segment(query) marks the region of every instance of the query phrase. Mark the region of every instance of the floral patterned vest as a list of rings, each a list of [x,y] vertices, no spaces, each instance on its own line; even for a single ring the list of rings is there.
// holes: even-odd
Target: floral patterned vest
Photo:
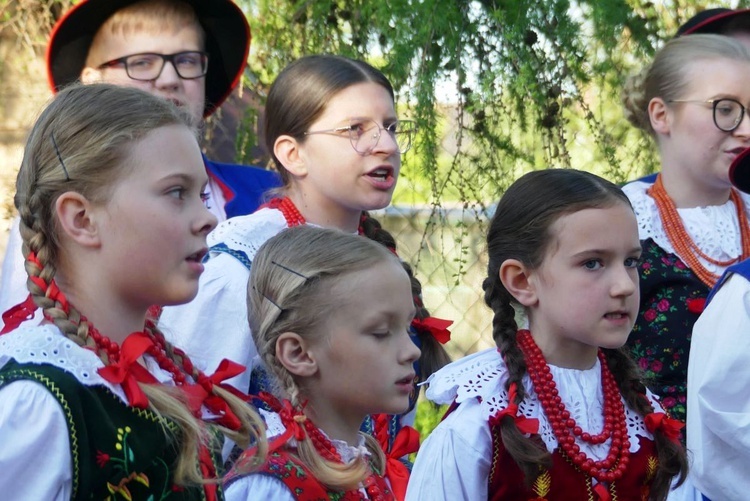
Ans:
[[[68,425],[73,473],[72,500],[102,499],[119,500],[205,500],[207,495],[201,487],[182,488],[173,483],[173,469],[178,454],[170,437],[177,432],[177,426],[172,422],[149,411],[129,406],[104,386],[84,386],[72,375],[59,368],[44,364],[20,364],[10,360],[0,371],[0,388],[15,381],[23,380],[41,383],[60,403]],[[216,492],[217,499],[224,499],[219,485]],[[220,463],[219,458],[214,454],[214,468]],[[213,449],[219,451],[218,441]]]

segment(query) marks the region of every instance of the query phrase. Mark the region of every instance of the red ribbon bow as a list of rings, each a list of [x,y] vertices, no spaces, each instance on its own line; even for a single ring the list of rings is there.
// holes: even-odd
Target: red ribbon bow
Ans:
[[[266,403],[272,411],[277,413],[286,429],[285,432],[271,442],[268,448],[269,452],[274,451],[287,442],[291,437],[299,442],[305,439],[306,435],[302,424],[307,418],[305,414],[300,410],[293,407],[290,401],[285,399],[282,403],[274,396],[267,392],[261,391],[255,397]]]
[[[158,384],[156,378],[149,373],[147,369],[138,362],[139,358],[154,345],[153,340],[144,332],[136,332],[129,335],[123,342],[118,362],[99,369],[97,371],[103,378],[111,383],[121,385],[131,406],[144,409],[148,407],[148,398],[137,383]]]
[[[439,343],[443,344],[447,343],[450,339],[451,334],[448,328],[454,321],[431,317],[428,317],[423,319],[414,318],[411,325],[416,329],[420,331],[428,331]]]
[[[217,385],[248,402],[249,396],[222,382],[244,372],[245,367],[227,359],[223,359],[214,373],[210,376],[204,375],[198,379],[198,384],[186,385],[183,388],[188,398],[188,404],[194,415],[199,416],[203,405],[213,413],[219,416],[217,422],[227,428],[234,430],[240,430],[241,422],[225,400],[212,393],[213,386]]]
[[[505,409],[498,411],[495,415],[491,417],[489,422],[491,426],[499,424],[504,416],[509,416],[513,418],[517,427],[522,433],[537,434],[539,427],[539,420],[535,418],[528,418],[522,415],[518,416],[518,406],[515,402],[517,395],[517,387],[516,383],[511,383],[508,390],[508,405]]]
[[[395,497],[399,501],[404,501],[408,482],[410,474],[409,470],[406,465],[399,459],[407,455],[418,451],[420,443],[420,437],[418,431],[409,426],[403,426],[397,434],[389,451],[386,446],[383,451],[387,450],[386,457],[385,477],[389,480],[391,488]]]
[[[657,430],[661,430],[664,435],[675,443],[679,443],[680,431],[685,425],[682,421],[668,417],[666,413],[662,412],[652,412],[645,416],[644,420],[647,430],[653,434]]]

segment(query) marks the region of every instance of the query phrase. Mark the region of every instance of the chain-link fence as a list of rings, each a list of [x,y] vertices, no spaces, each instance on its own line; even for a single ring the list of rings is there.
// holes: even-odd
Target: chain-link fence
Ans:
[[[453,320],[451,341],[445,347],[454,360],[466,355],[494,345],[491,336],[492,313],[483,301],[482,282],[486,275],[487,260],[485,239],[489,214],[479,214],[470,210],[423,207],[393,206],[373,214],[396,239],[400,257],[414,266],[417,275],[423,286],[423,297],[425,305],[435,317]]]

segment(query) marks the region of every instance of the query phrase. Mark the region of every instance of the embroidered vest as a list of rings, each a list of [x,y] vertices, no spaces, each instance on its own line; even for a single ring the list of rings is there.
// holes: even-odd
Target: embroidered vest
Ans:
[[[596,492],[591,477],[583,473],[557,448],[552,455],[552,468],[541,473],[531,487],[527,487],[523,480],[523,473],[503,445],[499,426],[490,426],[493,444],[492,460],[488,480],[488,501],[497,501],[529,500],[538,501],[598,501],[603,498]],[[647,500],[658,464],[654,441],[640,436],[640,448],[636,453],[630,454],[628,467],[622,478],[608,486],[609,498],[613,500]],[[541,437],[536,436],[541,442]]]
[[[71,500],[103,499],[120,500],[205,500],[205,493],[201,487],[184,488],[173,484],[173,469],[177,459],[177,451],[172,437],[178,430],[174,423],[151,412],[126,405],[108,389],[102,386],[85,386],[64,370],[45,364],[19,364],[12,360],[0,370],[0,388],[15,381],[23,380],[39,382],[54,396],[61,406],[67,423],[70,442],[73,486]],[[213,450],[220,451],[217,434],[216,439]],[[214,454],[213,460],[216,471],[219,458]],[[219,499],[224,499],[220,486],[217,492]]]
[[[269,454],[263,466],[252,473],[268,475],[278,479],[287,487],[294,498],[298,501],[343,501],[367,499],[358,490],[346,491],[335,491],[331,490],[318,481],[300,459],[285,449],[279,449]],[[395,500],[382,475],[375,474],[375,480],[386,501]],[[225,487],[238,478],[230,473],[225,481]]]

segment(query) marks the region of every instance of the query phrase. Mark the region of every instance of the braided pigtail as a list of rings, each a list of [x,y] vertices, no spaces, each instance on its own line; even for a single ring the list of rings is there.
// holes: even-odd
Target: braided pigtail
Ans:
[[[666,499],[671,487],[673,477],[680,475],[676,485],[681,485],[687,476],[688,468],[686,453],[679,441],[667,436],[661,428],[657,428],[653,433],[656,448],[658,456],[658,467],[651,486],[649,500],[654,501],[661,501]],[[617,349],[603,349],[610,370],[628,406],[636,411],[644,418],[655,411],[654,407],[646,396],[646,389],[642,382],[641,371],[628,353],[624,347]]]
[[[485,302],[494,313],[493,320],[493,338],[508,370],[507,391],[512,384],[516,386],[515,400],[508,405],[520,405],[526,395],[523,380],[527,370],[524,356],[517,343],[516,339],[518,328],[515,318],[515,311],[511,302],[512,298],[499,280],[498,274],[490,271],[483,284]],[[527,437],[519,429],[513,416],[506,414],[500,418],[500,432],[504,446],[524,474],[524,479],[527,485],[533,484],[543,468],[550,468],[552,464],[552,457],[542,444]]]
[[[419,340],[421,352],[418,364],[420,381],[425,381],[428,377],[452,361],[442,345],[429,331],[421,329],[415,329]],[[363,235],[383,245],[396,255],[396,243],[394,238],[387,230],[383,229],[381,223],[364,211],[359,223]],[[402,261],[403,266],[410,278],[415,307],[417,311],[415,319],[424,320],[431,315],[425,307],[422,298],[422,285],[409,264]]]

